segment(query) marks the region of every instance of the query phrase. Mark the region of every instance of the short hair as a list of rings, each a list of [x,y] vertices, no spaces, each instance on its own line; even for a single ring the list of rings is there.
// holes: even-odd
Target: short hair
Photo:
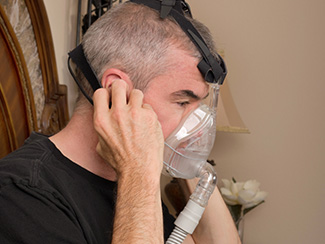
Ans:
[[[109,68],[117,68],[126,73],[127,73],[133,83],[133,87],[144,91],[150,80],[166,72],[171,64],[168,58],[168,54],[172,47],[186,51],[190,55],[199,59],[201,58],[201,54],[192,42],[174,19],[169,16],[165,19],[160,19],[158,11],[143,5],[128,2],[114,6],[101,17],[88,29],[83,38],[82,43],[85,55],[100,81],[104,72]],[[190,18],[189,19],[202,36],[212,53],[215,54],[215,48],[213,40],[208,29],[202,23]],[[88,94],[92,94],[92,89],[86,81],[84,77],[78,72],[79,79]]]

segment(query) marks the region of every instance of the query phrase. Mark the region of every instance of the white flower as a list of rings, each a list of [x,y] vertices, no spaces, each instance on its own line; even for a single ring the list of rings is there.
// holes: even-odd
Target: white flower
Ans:
[[[260,191],[259,187],[260,183],[255,180],[249,180],[245,182],[236,182],[225,179],[221,179],[224,185],[220,190],[223,197],[226,203],[230,205],[236,205],[238,204],[243,206],[243,210],[257,205],[263,201],[264,201],[267,195],[267,193],[263,191]]]

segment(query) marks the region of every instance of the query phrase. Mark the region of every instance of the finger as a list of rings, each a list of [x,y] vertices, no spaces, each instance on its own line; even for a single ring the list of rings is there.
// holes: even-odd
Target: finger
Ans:
[[[109,161],[107,160],[109,159],[105,158],[105,153],[103,148],[101,144],[99,142],[96,147],[96,151],[100,156],[100,157],[106,161],[107,162]]]
[[[146,104],[146,103],[142,105],[143,108],[153,110],[152,106],[150,104]]]
[[[96,90],[93,96],[94,110],[94,116],[100,114],[107,113],[109,106],[109,93],[107,89],[105,88],[101,88]]]
[[[101,144],[98,142],[96,146],[96,151],[102,158],[102,151]]]
[[[144,98],[143,92],[137,89],[133,89],[130,94],[129,103],[128,103],[130,106],[141,107],[143,103],[143,96]]]
[[[127,101],[127,93],[128,87],[127,83],[123,80],[119,79],[116,79],[112,84],[112,95],[111,93],[112,99],[112,108],[116,107],[117,108],[121,108],[121,107],[126,105]]]

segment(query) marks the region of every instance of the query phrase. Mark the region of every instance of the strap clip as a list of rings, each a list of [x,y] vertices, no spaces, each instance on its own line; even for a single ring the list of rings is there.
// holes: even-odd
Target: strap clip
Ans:
[[[172,9],[175,5],[176,4],[176,0],[162,0],[161,4],[160,17],[160,18],[165,19],[169,14]]]

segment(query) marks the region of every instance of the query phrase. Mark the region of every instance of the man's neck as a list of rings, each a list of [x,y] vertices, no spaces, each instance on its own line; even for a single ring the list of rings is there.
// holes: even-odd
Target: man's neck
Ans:
[[[66,127],[58,133],[48,139],[52,141],[65,157],[69,158],[69,159],[87,170],[99,176],[108,180],[116,181],[116,174],[113,168],[98,155],[96,151],[96,147],[98,142],[98,138],[96,133],[93,127],[92,118],[92,111],[88,111],[83,114],[74,113],[70,121]]]

